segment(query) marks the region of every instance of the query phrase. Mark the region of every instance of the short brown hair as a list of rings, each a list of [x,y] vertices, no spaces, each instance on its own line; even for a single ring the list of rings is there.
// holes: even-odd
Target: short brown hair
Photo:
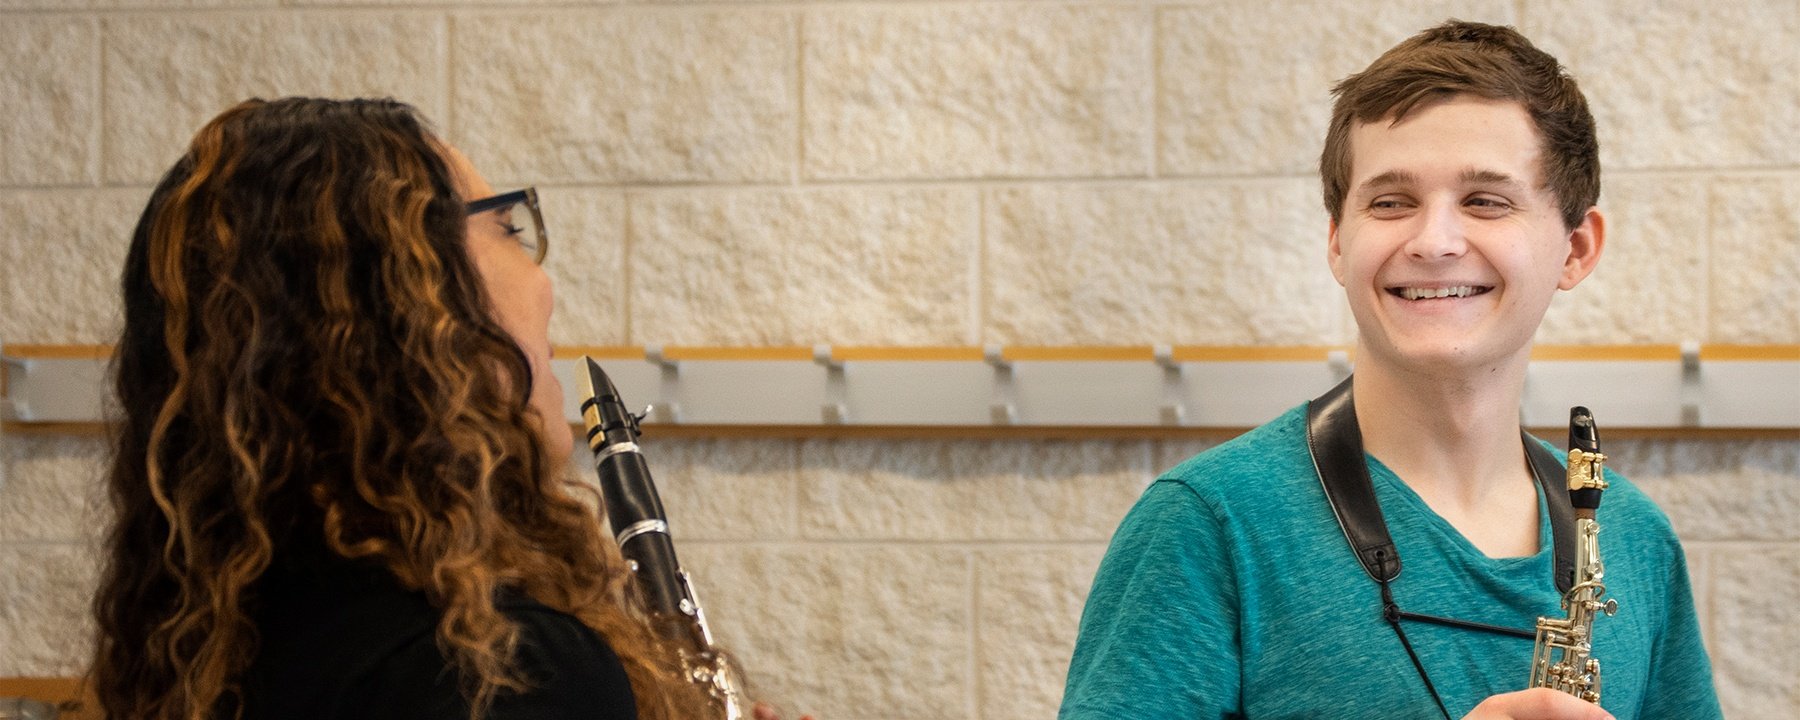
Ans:
[[[1489,99],[1517,101],[1523,105],[1541,138],[1543,180],[1558,201],[1565,227],[1574,228],[1599,197],[1600,169],[1595,124],[1583,94],[1556,58],[1538,49],[1512,27],[1452,20],[1413,36],[1380,56],[1366,70],[1343,79],[1331,91],[1336,98],[1320,162],[1324,204],[1333,221],[1340,221],[1351,173],[1350,133],[1354,124],[1390,119],[1396,123],[1421,104],[1465,93]]]

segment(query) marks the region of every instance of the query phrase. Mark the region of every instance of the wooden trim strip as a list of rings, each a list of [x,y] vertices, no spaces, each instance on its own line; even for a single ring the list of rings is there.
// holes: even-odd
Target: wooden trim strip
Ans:
[[[1332,351],[1350,348],[1331,346],[1232,346],[1178,345],[1172,348],[1175,362],[1237,361],[1295,361],[1322,360]],[[1607,345],[1572,345],[1550,344],[1532,346],[1532,360],[1629,360],[1668,361],[1681,359],[1679,344]],[[1067,361],[1154,360],[1152,346],[1003,346],[1004,357],[1014,360],[1063,360]],[[833,346],[833,358],[840,360],[921,360],[974,361],[984,357],[980,346]],[[663,355],[670,359],[705,360],[813,360],[811,346],[736,347],[732,346],[665,346]],[[1702,359],[1720,361],[1800,361],[1800,344],[1753,344],[1721,343],[1701,345]],[[113,346],[102,344],[24,344],[0,345],[0,354],[19,359],[110,359]],[[599,358],[626,359],[644,358],[645,347],[634,345],[571,345],[554,347],[553,357],[567,359],[586,354]]]
[[[52,344],[7,344],[0,348],[5,356],[24,359],[110,359],[112,352],[112,345]]]
[[[1153,346],[1006,346],[1002,348],[1002,358],[1011,361],[1059,361],[1092,362],[1128,361],[1149,362],[1156,359]]]
[[[18,697],[63,705],[66,709],[59,716],[60,720],[96,720],[101,717],[98,704],[92,694],[87,692],[82,679],[77,678],[23,677],[0,677],[0,697]]]
[[[831,348],[833,360],[849,362],[912,361],[982,361],[985,357],[983,348],[974,346],[899,346],[891,347],[869,346],[853,346],[837,347]]]
[[[813,348],[809,346],[724,347],[720,346],[668,346],[663,348],[662,356],[669,361],[809,361],[813,360]]]
[[[1701,346],[1700,355],[1703,360],[1746,361],[1800,361],[1800,344],[1745,345],[1741,344],[1716,344]]]
[[[1532,347],[1530,356],[1531,360],[1558,361],[1678,361],[1682,358],[1680,345],[1668,344],[1650,344],[1646,345],[1536,345]]]
[[[641,360],[645,359],[645,349],[641,346],[612,345],[602,346],[576,346],[557,346],[552,349],[552,357],[558,359],[577,359],[584,355],[590,356],[598,359],[634,359]]]
[[[104,422],[38,422],[0,421],[0,433],[22,436],[56,436],[103,437],[108,435],[109,424]]]
[[[1338,350],[1349,351],[1349,348],[1329,346],[1177,346],[1172,349],[1172,359],[1177,362],[1246,362],[1269,361],[1325,361],[1331,352]]]

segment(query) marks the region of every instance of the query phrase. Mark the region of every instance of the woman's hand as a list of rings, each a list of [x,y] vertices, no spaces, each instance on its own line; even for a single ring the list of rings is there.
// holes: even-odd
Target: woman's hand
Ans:
[[[753,713],[754,720],[782,720],[780,712],[773,706],[767,703],[761,702],[757,702],[754,707]],[[813,716],[807,715],[803,715],[798,720],[814,720]]]
[[[1613,716],[1598,706],[1562,692],[1545,688],[1534,688],[1522,691],[1491,696],[1474,708],[1463,720],[1614,720]]]

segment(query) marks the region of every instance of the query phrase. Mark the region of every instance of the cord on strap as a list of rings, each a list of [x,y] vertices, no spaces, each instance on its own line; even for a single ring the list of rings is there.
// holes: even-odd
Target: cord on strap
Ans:
[[[1379,582],[1383,605],[1383,616],[1393,629],[1439,710],[1445,720],[1451,719],[1440,696],[1407,637],[1400,623],[1402,614],[1392,595],[1389,581],[1383,580]],[[1377,550],[1375,556],[1377,564],[1385,569],[1387,558],[1385,551]]]

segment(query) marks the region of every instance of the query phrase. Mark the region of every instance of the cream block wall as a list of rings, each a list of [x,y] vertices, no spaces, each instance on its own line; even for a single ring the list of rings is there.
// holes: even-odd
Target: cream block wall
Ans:
[[[1303,0],[1286,2],[1199,2],[1156,6],[1159,25],[1159,169],[1163,174],[1236,176],[1266,174],[1315,178],[1324,127],[1330,116],[1329,88],[1344,76],[1359,71],[1397,41],[1452,16],[1518,26],[1521,10],[1517,3],[1458,0],[1403,0],[1354,6],[1335,0]]]
[[[1317,210],[1317,180],[1271,179],[1033,186],[997,189],[988,194],[986,261],[989,267],[983,336],[986,340],[1022,344],[1141,344],[1161,342],[1228,345],[1275,344],[1328,344],[1344,338],[1340,292],[1324,262],[1323,213]]]
[[[876,178],[1138,176],[1147,172],[1152,106],[1153,13],[1134,5],[1044,3],[1028,7],[978,3],[917,5],[899,3],[805,13],[803,168],[809,179]]]
[[[538,183],[597,182],[768,182],[788,179],[797,147],[795,127],[796,43],[793,13],[699,7],[687,10],[629,7],[606,12],[530,11],[455,15],[449,68],[438,68],[440,78],[447,71],[456,96],[447,119],[453,137],[495,177],[528,177]]]
[[[751,345],[830,343],[931,345],[964,343],[968,335],[979,226],[976,195],[964,188],[901,187],[792,189],[794,188],[635,192],[628,201],[629,212],[631,336],[634,342]]]
[[[1407,0],[1376,5],[1325,0],[901,0],[741,2],[506,0],[0,0],[0,343],[108,343],[117,331],[116,277],[129,232],[151,184],[205,119],[250,94],[392,95],[416,104],[500,186],[540,185],[555,245],[548,264],[560,297],[551,333],[558,344],[1310,344],[1347,342],[1354,330],[1323,261],[1325,222],[1313,173],[1333,82],[1416,30],[1450,16],[1515,24],[1568,64],[1587,90],[1600,124],[1611,242],[1598,274],[1553,306],[1538,340],[1551,343],[1800,342],[1800,5],[1788,0]],[[1088,441],[645,439],[682,547],[722,638],[744,656],[764,697],[835,720],[1021,720],[1053,717],[1086,589],[1114,525],[1156,473],[1212,443],[1096,437]],[[1800,717],[1800,436],[1614,441],[1608,452],[1668,512],[1685,541],[1721,694],[1730,718]],[[86,649],[104,444],[98,437],[0,435],[0,676],[79,673]]]

